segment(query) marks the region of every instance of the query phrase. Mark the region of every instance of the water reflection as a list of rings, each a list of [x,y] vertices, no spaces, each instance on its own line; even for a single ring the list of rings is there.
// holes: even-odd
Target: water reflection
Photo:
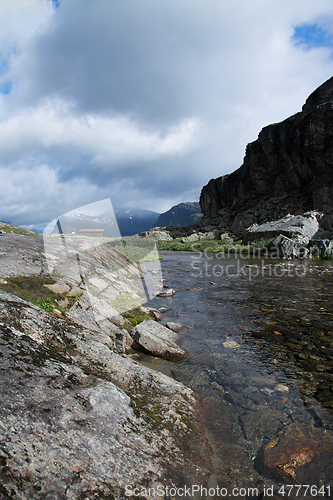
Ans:
[[[163,316],[163,322],[172,321],[183,324],[186,328],[182,333],[184,348],[189,352],[189,358],[184,361],[172,362],[140,354],[140,360],[143,364],[163,372],[189,386],[205,399],[207,432],[215,446],[215,463],[211,481],[227,481],[228,468],[236,467],[234,475],[239,485],[262,484],[266,479],[253,468],[253,460],[261,446],[271,439],[287,424],[307,422],[333,430],[333,360],[333,309],[332,264],[318,265],[312,262],[300,262],[306,271],[300,276],[283,273],[278,277],[269,275],[270,262],[252,259],[240,263],[232,259],[221,261],[202,258],[199,265],[204,269],[205,263],[234,266],[245,265],[245,273],[216,275],[198,272],[193,263],[193,254],[163,252],[162,268],[166,283],[177,291],[173,298],[155,298],[149,303],[153,307],[169,309]],[[224,454],[225,446],[230,448],[228,458]],[[281,269],[287,263],[280,261]],[[260,270],[255,277],[255,267]],[[231,421],[226,424],[226,414]]]

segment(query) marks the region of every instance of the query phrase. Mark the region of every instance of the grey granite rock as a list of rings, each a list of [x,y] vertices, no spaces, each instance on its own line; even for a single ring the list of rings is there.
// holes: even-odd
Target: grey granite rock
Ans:
[[[134,340],[152,354],[168,359],[179,359],[187,357],[186,352],[177,345],[181,339],[179,335],[162,325],[151,320],[146,320],[141,323],[132,329],[130,333],[133,339]]]
[[[310,212],[303,215],[290,215],[278,220],[265,223],[260,225],[254,224],[246,229],[243,234],[243,242],[248,243],[254,240],[266,239],[274,237],[275,238],[281,234],[292,239],[297,243],[302,244],[300,245],[308,244],[310,240],[317,232],[319,228],[319,224],[317,219],[318,213],[316,212]]]
[[[156,296],[159,297],[172,297],[176,293],[174,289],[170,288],[165,288],[156,293]]]
[[[109,336],[78,321],[61,319],[7,293],[0,292],[0,351],[1,355],[0,378],[0,458],[2,466],[0,481],[1,494],[5,497],[25,500],[50,498],[76,500],[80,498],[123,498],[126,485],[150,487],[168,483],[170,474],[174,483],[205,481],[209,470],[209,453],[196,412],[196,403],[191,390],[164,375],[142,367],[129,358],[120,356],[113,351],[113,342]],[[193,452],[195,440],[200,448]]]

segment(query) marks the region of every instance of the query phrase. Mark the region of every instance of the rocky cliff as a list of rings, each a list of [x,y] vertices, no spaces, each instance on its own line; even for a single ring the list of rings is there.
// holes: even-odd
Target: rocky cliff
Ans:
[[[246,152],[242,166],[232,173],[212,180],[201,190],[200,205],[205,219],[221,218],[221,226],[231,225],[237,215],[247,218],[247,225],[266,220],[273,220],[288,213],[300,213],[310,210],[317,210],[329,214],[333,213],[333,76],[319,87],[309,96],[300,112],[279,123],[270,125],[262,129],[257,140],[247,145]]]

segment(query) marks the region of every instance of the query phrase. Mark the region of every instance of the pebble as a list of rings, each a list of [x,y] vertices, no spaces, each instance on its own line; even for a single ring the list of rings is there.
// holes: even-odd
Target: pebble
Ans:
[[[282,384],[277,384],[274,388],[276,391],[281,392],[289,392],[289,388],[286,386]]]
[[[170,288],[162,290],[155,295],[158,297],[169,297],[174,295],[175,294],[175,290],[174,290]]]
[[[225,341],[227,342],[223,342],[223,346],[226,348],[237,348],[241,346],[236,342],[234,341]]]

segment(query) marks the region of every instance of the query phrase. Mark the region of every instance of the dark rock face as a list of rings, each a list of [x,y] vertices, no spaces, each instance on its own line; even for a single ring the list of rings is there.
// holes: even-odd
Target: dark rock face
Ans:
[[[233,217],[240,212],[258,208],[262,203],[266,205],[275,201],[292,210],[294,205],[299,211],[318,210],[331,213],[333,204],[333,76],[312,93],[308,98],[301,111],[280,123],[269,125],[260,132],[257,140],[247,145],[243,165],[232,174],[213,179],[201,190],[200,205],[204,216],[212,218],[229,213]]]

